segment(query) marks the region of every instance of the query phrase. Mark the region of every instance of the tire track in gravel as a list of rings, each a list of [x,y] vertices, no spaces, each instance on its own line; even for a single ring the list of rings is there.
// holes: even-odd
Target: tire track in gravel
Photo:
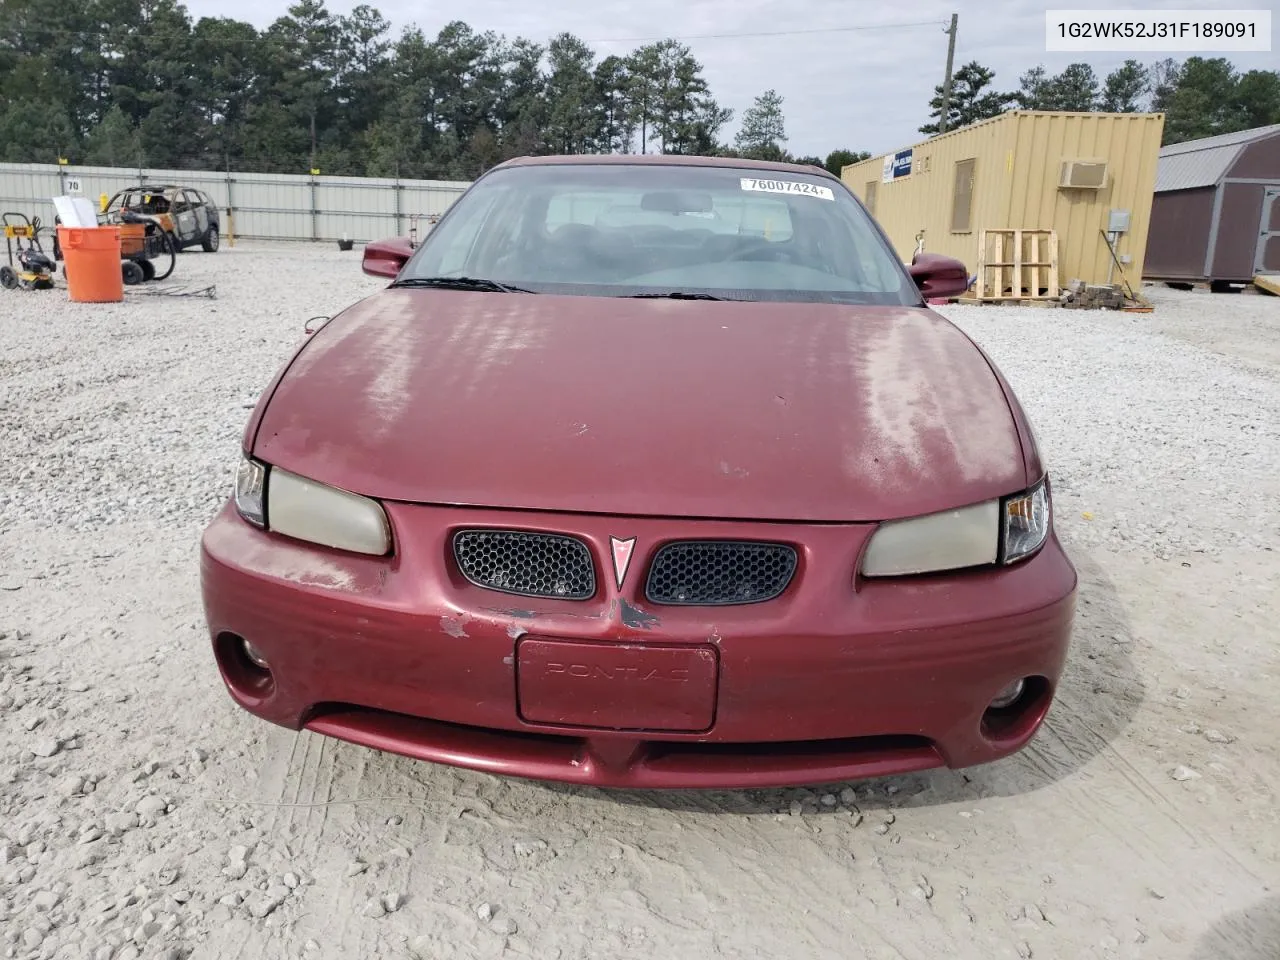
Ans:
[[[809,817],[788,817],[782,824],[769,819],[746,818],[741,820],[723,817],[706,824],[695,819],[697,841],[713,845],[711,849],[683,850],[689,860],[699,864],[707,876],[733,878],[736,900],[755,892],[758,905],[792,903],[804,905],[805,925],[801,940],[806,949],[802,956],[839,955],[837,944],[849,941],[856,932],[880,942],[897,956],[911,956],[920,940],[899,929],[882,929],[846,906],[838,892],[846,889],[851,879],[850,866],[857,870],[856,862],[840,862],[830,855],[829,845],[844,848],[861,845],[853,831],[845,828],[839,815],[815,816],[812,824]],[[799,876],[788,873],[785,877],[769,869],[769,864],[801,861],[808,866]],[[738,850],[758,849],[754,869],[746,868],[739,860]],[[824,831],[814,835],[815,826]],[[801,820],[793,827],[790,821]]]
[[[1068,740],[1069,734],[1059,729],[1057,725],[1046,722],[1039,735],[1022,752],[1019,757],[1020,766],[1030,771],[1038,786],[1048,785],[1069,774],[1079,762],[1079,756],[1071,747]],[[1070,760],[1063,759],[1064,753]]]
[[[306,835],[303,840],[306,861],[311,869],[324,877],[335,872],[320,870],[324,842],[332,837],[329,833],[331,811],[340,830],[349,830],[356,813],[354,806],[336,808],[332,805],[336,799],[360,797],[365,771],[363,762],[351,767],[339,767],[339,760],[344,752],[340,743],[306,732],[300,732],[296,737],[306,741],[307,747],[300,776],[304,776],[309,765],[313,779],[313,786],[298,797],[306,802],[322,804],[306,810]],[[356,914],[357,900],[354,883],[345,880],[345,870],[341,881],[331,884],[325,892],[327,903],[319,933],[327,942],[348,943],[353,918]],[[353,956],[364,956],[364,937],[357,931]],[[318,822],[313,826],[312,814],[318,812]],[[323,778],[323,796],[317,788]],[[354,776],[339,777],[353,769]],[[335,798],[335,783],[342,787]]]
[[[849,890],[851,858],[829,856],[831,845],[847,849],[857,838],[858,831],[843,825],[841,815],[786,817],[779,823],[774,815],[730,813],[718,798],[680,795],[678,799],[660,794],[647,801],[631,797],[630,802],[664,812],[672,819],[673,833],[639,841],[623,841],[612,831],[613,842],[622,848],[628,861],[640,866],[652,892],[638,889],[648,913],[678,930],[701,929],[696,916],[738,914],[749,924],[749,918],[767,916],[778,907],[795,903],[805,916],[805,928],[788,934],[806,948],[802,956],[841,956],[839,944],[848,943],[850,923],[902,956],[909,945],[863,922],[840,894]],[[809,865],[802,877],[772,869],[774,865],[799,862]],[[699,904],[688,921],[691,889],[711,898]],[[716,937],[718,949],[729,950],[737,935]],[[733,891],[731,904],[723,901],[722,888]]]
[[[275,785],[270,792],[277,806],[273,809],[269,828],[271,832],[285,831],[298,842],[297,858],[311,870],[324,832],[326,807],[316,807],[332,800],[331,791],[327,790],[323,798],[318,797],[316,786],[325,757],[322,743],[317,747],[315,736],[280,728],[272,732],[264,765],[270,772]],[[323,915],[327,918],[337,917],[345,934],[347,908],[350,902],[331,903]],[[318,809],[321,813],[320,829],[312,829],[312,817]]]
[[[1162,820],[1165,828],[1152,827],[1147,817],[1128,814],[1113,789],[1101,792],[1090,785],[1108,780],[1104,772],[1092,771],[1083,782],[1078,776],[1066,788],[1077,797],[1076,809],[1086,812],[1095,824],[1144,861],[1151,858],[1168,863],[1168,831],[1179,833],[1187,849],[1225,856],[1239,873],[1261,883],[1262,877],[1236,856],[1218,830],[1200,825],[1195,831],[1186,825],[1187,814],[1127,756],[1124,744],[1099,733],[1069,691],[1055,700],[1052,712],[1057,722],[1048,722],[1034,741],[1016,757],[1019,764],[1029,766],[1045,778],[1045,784],[1061,779],[1074,769],[1085,769],[1089,763],[1101,764],[1113,772],[1145,809]],[[1047,775],[1044,759],[1057,753],[1050,741],[1071,757],[1069,761],[1049,760],[1058,775]]]

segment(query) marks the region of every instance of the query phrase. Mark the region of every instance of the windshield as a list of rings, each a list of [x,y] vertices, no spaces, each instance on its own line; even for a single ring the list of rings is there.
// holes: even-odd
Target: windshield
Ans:
[[[920,293],[863,209],[842,184],[800,170],[784,173],[747,168],[627,164],[551,164],[505,168],[485,176],[452,206],[402,272],[399,281],[452,276],[478,278],[541,293],[604,296],[664,295],[675,292],[733,299],[897,305],[918,305]]]
[[[130,189],[121,192],[111,199],[106,210],[109,214],[125,210],[152,215],[167,213],[170,209],[170,200],[163,190],[152,190]]]

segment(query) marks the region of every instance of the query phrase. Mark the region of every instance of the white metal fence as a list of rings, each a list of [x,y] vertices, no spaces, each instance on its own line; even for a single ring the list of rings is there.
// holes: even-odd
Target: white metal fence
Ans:
[[[51,197],[77,192],[97,203],[100,196],[141,184],[172,184],[196,188],[206,192],[222,212],[222,232],[245,238],[329,241],[344,237],[361,242],[408,233],[411,218],[439,216],[469,186],[468,182],[407,180],[248,173],[0,163],[0,211],[15,211],[38,217],[50,227],[55,217]]]

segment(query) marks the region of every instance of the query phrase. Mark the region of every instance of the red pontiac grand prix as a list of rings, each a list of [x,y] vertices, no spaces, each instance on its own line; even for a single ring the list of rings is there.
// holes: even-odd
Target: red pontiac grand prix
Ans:
[[[262,719],[387,751],[499,774],[604,786],[730,788],[827,782],[992,761],[1023,748],[1043,723],[1064,666],[1075,603],[1076,573],[1053,531],[1049,481],[1026,416],[999,371],[972,341],[926,303],[967,289],[964,264],[928,253],[904,267],[876,222],[839,180],[816,168],[725,159],[632,156],[518,159],[490,170],[458,199],[419,247],[399,238],[366,246],[364,271],[395,280],[307,337],[262,396],[246,428],[233,496],[203,534],[203,598],[217,664],[233,700]]]

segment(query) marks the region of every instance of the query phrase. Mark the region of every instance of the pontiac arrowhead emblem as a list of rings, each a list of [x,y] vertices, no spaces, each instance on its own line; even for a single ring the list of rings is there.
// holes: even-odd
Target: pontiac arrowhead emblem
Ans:
[[[631,559],[636,541],[635,537],[624,540],[611,536],[612,557],[617,587],[621,590]]]

